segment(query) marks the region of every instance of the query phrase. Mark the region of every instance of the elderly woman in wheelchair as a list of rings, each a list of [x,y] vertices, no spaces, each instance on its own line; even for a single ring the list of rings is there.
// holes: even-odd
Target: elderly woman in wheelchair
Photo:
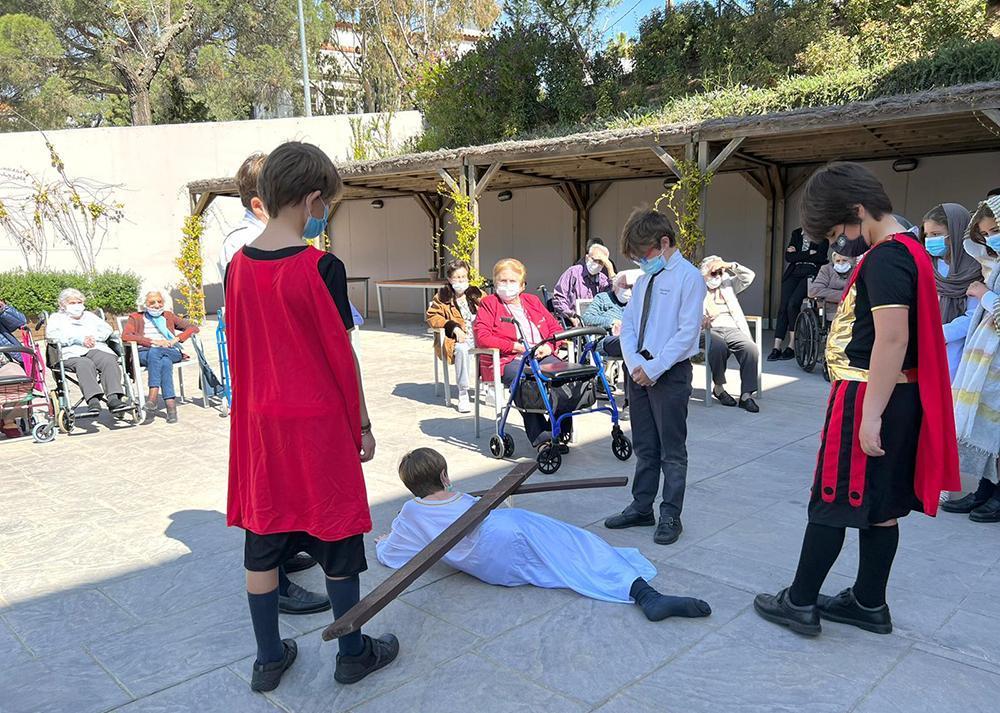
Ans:
[[[92,416],[101,410],[102,392],[108,409],[117,419],[131,406],[123,397],[125,393],[121,357],[109,344],[113,334],[111,326],[97,315],[85,310],[85,297],[79,290],[68,288],[61,292],[58,299],[59,311],[48,317],[45,336],[49,344],[57,346],[57,370],[75,373],[80,389]]]

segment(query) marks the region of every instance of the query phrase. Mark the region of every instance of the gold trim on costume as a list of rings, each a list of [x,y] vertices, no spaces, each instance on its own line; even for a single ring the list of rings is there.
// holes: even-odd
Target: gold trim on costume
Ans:
[[[909,309],[909,306],[904,304],[887,304],[869,308],[871,312],[873,312],[884,309],[894,308],[898,308]]]
[[[831,381],[846,381],[869,382],[869,370],[852,366],[846,354],[846,348],[851,341],[856,314],[857,285],[852,283],[850,290],[843,297],[829,331],[825,353],[825,357]],[[916,379],[912,374],[900,373],[896,383],[910,383]],[[894,307],[901,307],[909,309],[907,305],[885,305],[872,308],[873,312],[879,309]]]

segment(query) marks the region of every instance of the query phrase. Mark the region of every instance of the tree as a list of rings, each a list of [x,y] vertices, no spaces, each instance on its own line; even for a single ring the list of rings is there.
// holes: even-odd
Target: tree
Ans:
[[[621,0],[515,0],[517,12],[530,20],[549,26],[554,35],[568,40],[574,47],[580,62],[589,72],[592,56],[599,48],[604,29],[598,21],[602,12],[618,5]]]

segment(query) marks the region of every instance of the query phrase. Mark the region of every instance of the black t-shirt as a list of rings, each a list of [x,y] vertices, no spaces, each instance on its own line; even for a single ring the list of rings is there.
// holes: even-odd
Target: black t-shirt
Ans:
[[[318,262],[318,272],[326,285],[342,319],[346,330],[350,331],[355,326],[347,291],[347,282],[346,269],[342,261],[333,254],[325,253]],[[278,250],[266,251],[248,245],[241,249],[249,258],[256,260],[277,260],[294,256],[305,250],[308,246],[292,246]],[[226,271],[226,280],[228,280],[228,265]]]
[[[859,266],[857,279],[845,295],[831,329],[827,347],[827,360],[833,379],[866,380],[875,339],[874,312],[880,309],[900,306],[908,308],[909,339],[902,369],[907,370],[917,367],[917,268],[909,251],[902,243],[890,241],[872,249]]]

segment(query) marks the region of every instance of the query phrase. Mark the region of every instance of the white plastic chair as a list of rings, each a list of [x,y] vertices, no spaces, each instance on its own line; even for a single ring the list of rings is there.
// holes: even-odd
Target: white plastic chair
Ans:
[[[754,340],[758,353],[757,376],[758,388],[756,396],[757,401],[761,399],[763,392],[762,376],[763,372],[763,322],[762,317],[754,315],[744,316],[754,332]],[[709,351],[711,342],[710,327],[703,327],[702,336],[704,344],[706,381],[705,382],[705,406],[710,408],[713,404],[712,396],[713,384],[711,366],[709,358]]]
[[[125,342],[127,348],[140,398],[144,398],[144,394],[148,392],[146,381],[145,368],[140,365],[139,358],[139,345],[135,342]],[[195,370],[199,385],[201,378],[200,368],[197,358],[192,354],[189,359],[180,361],[174,365],[177,378],[177,386],[178,400],[182,403],[187,401],[185,392],[184,379],[184,371],[191,368]],[[117,317],[119,335],[123,333],[128,317]],[[209,400],[203,390],[202,401],[202,407],[207,409]],[[200,341],[197,334],[191,336],[190,341],[197,341],[200,347]]]
[[[475,434],[478,439],[481,433],[480,420],[480,403],[483,398],[481,386],[483,382],[478,357],[485,354],[490,357],[492,364],[493,377],[492,382],[494,398],[494,424],[498,424],[501,411],[508,398],[506,392],[506,387],[502,384],[500,365],[500,353],[498,348],[475,348],[470,351],[470,358],[474,359],[475,380],[474,411]]]

